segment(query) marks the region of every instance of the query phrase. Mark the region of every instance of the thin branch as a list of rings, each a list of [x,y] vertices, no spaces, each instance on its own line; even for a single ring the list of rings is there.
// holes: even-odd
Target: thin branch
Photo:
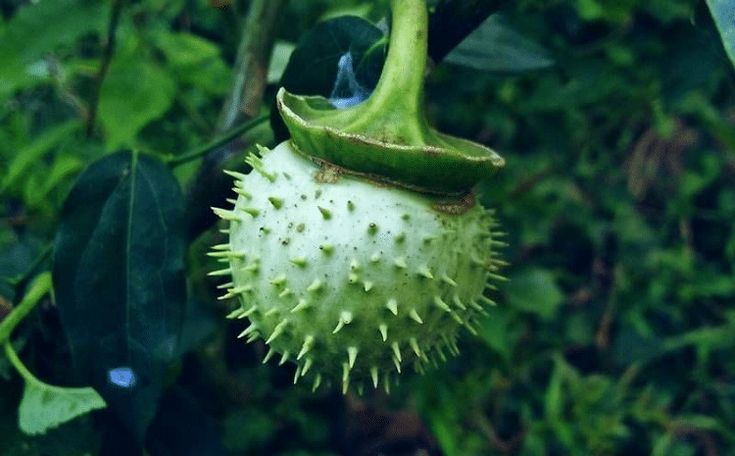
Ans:
[[[30,371],[20,359],[12,346],[11,342],[9,340],[4,343],[4,349],[6,356],[10,362],[23,379],[29,382],[40,382]]]
[[[269,119],[269,115],[261,115],[237,127],[230,130],[221,136],[195,149],[180,155],[171,157],[166,161],[172,168],[207,155],[210,151],[215,150],[225,145],[250,130],[264,123]]]
[[[87,119],[86,131],[87,136],[91,136],[95,127],[101,88],[108,71],[114,52],[116,41],[116,34],[123,5],[125,0],[113,0],[107,31],[107,36],[105,45],[103,49],[101,64],[97,74],[89,107],[89,115]]]
[[[262,103],[267,81],[268,66],[275,39],[275,24],[280,15],[281,8],[286,4],[286,0],[252,0],[239,46],[235,68],[235,76],[229,93],[217,124],[217,131],[225,131],[242,120],[253,117],[257,114]]]
[[[9,340],[12,332],[18,324],[24,320],[27,315],[31,312],[46,294],[52,290],[52,283],[51,274],[47,272],[42,274],[35,280],[22,300],[0,323],[0,345]]]

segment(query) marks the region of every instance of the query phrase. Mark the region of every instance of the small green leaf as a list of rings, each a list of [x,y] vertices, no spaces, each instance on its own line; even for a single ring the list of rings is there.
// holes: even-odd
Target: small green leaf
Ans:
[[[221,57],[220,50],[216,44],[201,37],[190,33],[166,33],[158,33],[154,36],[156,47],[161,50],[165,57],[172,76],[176,78],[177,82],[183,85],[196,87],[213,95],[221,95],[227,92],[228,83],[232,76],[232,72]]]
[[[60,387],[47,384],[35,377],[21,361],[10,342],[5,341],[4,350],[7,358],[25,382],[24,394],[19,407],[18,422],[20,429],[24,432],[31,435],[44,434],[50,429],[96,409],[106,408],[106,403],[91,387],[73,388]]]
[[[17,152],[17,154],[10,163],[7,172],[0,181],[0,194],[4,193],[22,177],[28,168],[41,159],[43,155],[74,133],[81,125],[78,121],[72,121],[48,128],[42,133],[32,142]]]
[[[163,115],[172,104],[176,88],[175,83],[167,73],[152,63],[144,60],[137,53],[128,53],[112,61],[109,73],[102,86],[99,107],[99,118],[106,134],[107,150],[113,150],[121,146],[133,144],[135,136],[145,126]]]
[[[480,337],[486,344],[491,349],[499,355],[504,361],[509,362],[513,359],[513,351],[516,347],[518,341],[522,334],[522,329],[519,328],[518,321],[510,314],[506,312],[502,312],[497,308],[489,308],[490,317],[482,320],[481,324]]]
[[[156,44],[164,53],[167,59],[171,65],[179,67],[191,67],[213,58],[218,58],[220,54],[219,49],[217,45],[201,37],[187,33],[161,33],[156,35]]]
[[[48,430],[73,419],[97,409],[106,408],[106,403],[92,387],[75,388],[67,388],[49,385],[39,381],[26,381],[24,392],[19,409],[19,426],[23,432],[33,435],[38,434],[44,434]]]
[[[546,419],[551,423],[561,421],[563,408],[563,395],[562,388],[563,372],[557,362],[557,365],[553,371],[546,390],[544,400],[544,404]]]
[[[267,80],[269,84],[274,84],[280,81],[287,66],[290,58],[295,48],[293,43],[282,41],[277,41],[274,46],[270,61],[268,72]]]
[[[735,2],[732,0],[707,0],[707,4],[711,12],[718,29],[726,51],[732,63],[735,65]]]
[[[498,14],[493,14],[451,52],[446,56],[446,61],[452,63],[480,70],[501,73],[514,73],[542,69],[553,65],[554,61],[546,50],[538,44],[524,37],[506,24]]]
[[[511,277],[511,281],[505,286],[506,297],[510,306],[522,311],[536,314],[543,319],[549,319],[553,317],[565,297],[557,285],[553,276],[549,271],[541,269],[530,269],[517,274]]]

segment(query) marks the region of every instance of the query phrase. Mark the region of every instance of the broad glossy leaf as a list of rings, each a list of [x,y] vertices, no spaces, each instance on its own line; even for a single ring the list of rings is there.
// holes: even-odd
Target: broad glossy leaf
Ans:
[[[380,76],[385,56],[385,39],[382,31],[374,25],[362,18],[351,16],[343,16],[322,22],[302,38],[291,55],[279,84],[293,94],[308,95],[319,95],[330,97],[334,94],[340,79],[348,79],[354,82],[352,89],[361,90],[366,97],[374,88]],[[288,133],[278,113],[277,109],[273,109],[271,119],[278,140],[288,138]],[[350,96],[341,92],[338,96]]]
[[[97,389],[109,405],[141,440],[155,412],[166,369],[176,357],[186,292],[183,264],[185,246],[182,219],[183,207],[180,189],[173,175],[161,162],[151,157],[128,152],[121,152],[99,160],[81,174],[65,203],[55,243],[53,275],[60,316],[71,347],[76,367],[83,380]]]
[[[355,77],[362,86],[369,89],[374,88],[380,76],[384,55],[384,36],[381,30],[369,22],[361,18],[352,16],[342,16],[319,24],[302,38],[293,52],[281,80],[281,85],[291,93],[309,95],[322,95],[327,97],[332,93],[338,73],[338,64],[344,55],[350,54],[354,65]]]
[[[503,4],[511,3],[507,0],[437,0],[431,2],[429,32],[429,54],[436,63],[444,60],[449,52],[453,49],[481,24],[491,14],[497,11]]]
[[[89,33],[101,30],[105,21],[105,6],[103,2],[84,0],[55,0],[51,1],[30,2],[28,6],[22,7],[0,32],[0,98],[16,89],[31,86],[43,80],[32,66],[46,54],[61,46],[72,44],[81,37]]]
[[[176,89],[175,83],[166,72],[152,63],[146,61],[136,53],[128,52],[113,60],[107,77],[102,85],[99,104],[99,118],[105,132],[107,149],[112,150],[124,145],[131,145],[138,132],[150,122],[162,116],[172,104]]]
[[[446,61],[452,63],[485,71],[503,73],[511,73],[542,69],[553,65],[554,61],[546,50],[538,44],[524,37],[506,24],[497,13],[490,17],[447,55]]]
[[[96,409],[100,409],[106,406],[105,402],[94,389],[89,387],[77,388],[67,388],[49,385],[39,381],[31,381],[27,379],[22,400],[19,407],[19,426],[22,431],[28,434],[44,434],[50,429]]]
[[[707,4],[711,12],[716,24],[726,51],[732,63],[735,65],[735,2],[732,0],[707,0]]]

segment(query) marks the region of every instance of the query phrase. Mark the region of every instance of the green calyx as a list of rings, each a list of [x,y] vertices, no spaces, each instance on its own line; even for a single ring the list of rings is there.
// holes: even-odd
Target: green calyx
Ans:
[[[317,160],[335,165],[349,172],[429,193],[456,194],[466,192],[479,181],[488,177],[504,165],[504,159],[491,149],[473,142],[438,132],[429,125],[423,111],[424,76],[427,62],[428,14],[425,0],[391,0],[392,14],[392,28],[387,59],[376,89],[364,103],[339,111],[327,99],[317,96],[298,96],[281,89],[277,96],[277,105],[289,130],[294,146],[301,152]]]

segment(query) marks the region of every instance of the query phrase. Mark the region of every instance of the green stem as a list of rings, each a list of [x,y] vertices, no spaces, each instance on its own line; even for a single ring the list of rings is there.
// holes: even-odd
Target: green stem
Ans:
[[[30,286],[24,298],[23,299],[0,324],[0,345],[8,341],[12,332],[18,324],[24,320],[26,316],[30,313],[46,294],[52,290],[52,281],[50,272],[46,272],[39,275]]]
[[[421,112],[425,72],[427,63],[428,31],[428,12],[425,0],[391,0],[392,20],[388,53],[381,76],[375,90],[368,102],[376,107],[391,106],[401,110],[402,115],[414,120]]]
[[[269,119],[268,115],[264,114],[228,131],[222,136],[213,140],[206,144],[198,148],[180,155],[169,157],[166,161],[171,168],[176,167],[183,164],[200,158],[206,155],[211,151],[220,147],[228,143],[237,137],[262,124]]]
[[[18,356],[12,345],[9,340],[4,343],[4,347],[5,353],[7,357],[13,366],[18,372],[25,381],[31,383],[43,383],[35,377],[28,369],[22,361]]]

